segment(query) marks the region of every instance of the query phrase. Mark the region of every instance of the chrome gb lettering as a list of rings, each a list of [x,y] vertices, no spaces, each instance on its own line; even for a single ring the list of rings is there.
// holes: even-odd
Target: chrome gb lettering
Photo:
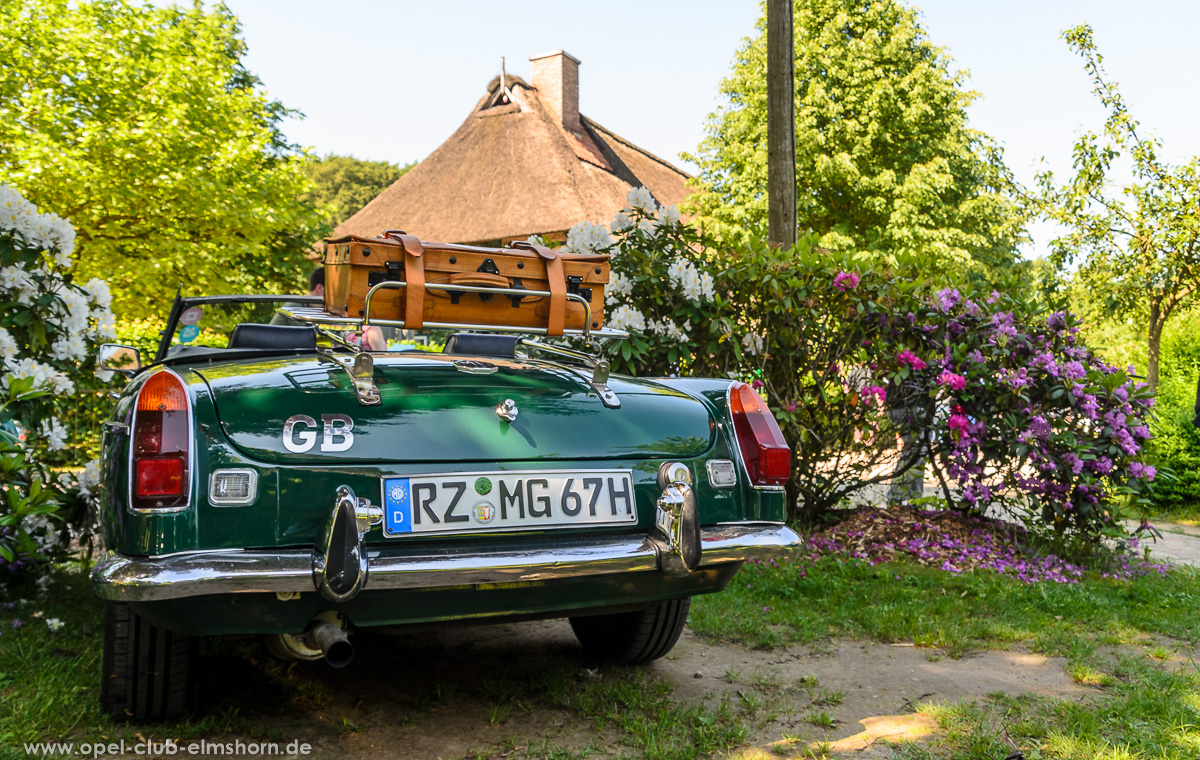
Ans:
[[[320,452],[341,452],[350,449],[354,441],[352,430],[354,426],[353,420],[348,416],[343,414],[327,414],[321,416],[323,429]],[[317,435],[316,431],[317,423],[311,416],[301,414],[290,417],[286,420],[283,429],[283,443],[286,450],[293,453],[304,453],[309,451],[315,446]]]

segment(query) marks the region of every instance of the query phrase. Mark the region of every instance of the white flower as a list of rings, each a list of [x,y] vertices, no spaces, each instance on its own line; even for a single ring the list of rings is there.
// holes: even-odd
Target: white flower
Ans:
[[[98,317],[94,312],[92,316],[95,320],[95,327],[92,331],[92,337],[98,341],[107,341],[116,339],[116,325],[114,316],[109,310],[104,310]]]
[[[763,339],[760,335],[752,333],[748,333],[742,337],[741,342],[746,351],[752,355],[757,355],[762,352],[764,345]]]
[[[627,196],[627,203],[628,207],[636,209],[642,209],[648,213],[653,214],[657,211],[658,205],[651,193],[644,187],[639,187],[631,188]]]
[[[105,281],[98,278],[92,278],[83,288],[95,305],[107,310],[111,305],[111,293],[108,285]]]
[[[611,231],[614,233],[620,232],[634,225],[631,217],[627,214],[625,210],[620,210],[616,215],[610,224]]]
[[[63,625],[62,621],[56,618],[51,618],[45,620],[49,630],[52,632],[57,632]]]
[[[634,307],[627,305],[622,305],[615,309],[608,317],[608,326],[613,329],[622,330],[644,332],[646,328],[646,321],[644,315]]]
[[[64,373],[54,372],[50,379],[54,394],[61,396],[72,396],[75,392],[75,384]]]
[[[87,352],[87,345],[83,336],[78,333],[74,333],[56,340],[51,349],[51,354],[55,359],[75,361],[84,358]]]
[[[674,226],[680,224],[680,213],[677,207],[665,205],[659,209],[655,219],[655,226],[661,228],[661,227]]]
[[[67,433],[66,429],[57,418],[52,417],[43,421],[40,430],[41,436],[46,439],[48,445],[51,450],[60,450],[66,447],[66,439]]]
[[[91,459],[77,477],[77,481],[81,495],[87,498],[91,497],[97,490],[101,482],[100,464],[98,459]]]
[[[615,242],[604,226],[585,221],[574,225],[568,232],[566,247],[569,252],[586,254],[604,250],[611,246]]]
[[[671,320],[653,321],[649,326],[649,330],[655,334],[667,336],[679,342],[686,342],[689,336],[682,330]]]
[[[61,325],[64,331],[72,335],[82,335],[87,331],[90,313],[89,299],[87,295],[73,288],[63,285],[56,289],[56,294],[61,301],[65,311]]]
[[[75,232],[69,222],[53,213],[39,213],[37,207],[25,199],[19,192],[8,186],[0,185],[0,229],[9,229],[26,244],[40,250],[54,250],[56,260],[60,266],[70,267],[75,242]]]
[[[625,276],[617,272],[612,272],[610,276],[610,280],[606,289],[605,298],[607,305],[613,305],[617,303],[620,297],[630,295],[633,290],[633,279]]]
[[[28,272],[19,266],[13,265],[0,268],[0,289],[16,291],[27,290],[32,290],[36,287]]]
[[[7,367],[16,357],[18,349],[16,341],[6,329],[0,327],[0,365]]]
[[[714,297],[713,279],[711,275],[699,272],[695,265],[680,258],[676,258],[668,269],[668,275],[671,280],[683,293],[686,298],[694,303],[700,303],[706,300],[711,301]]]

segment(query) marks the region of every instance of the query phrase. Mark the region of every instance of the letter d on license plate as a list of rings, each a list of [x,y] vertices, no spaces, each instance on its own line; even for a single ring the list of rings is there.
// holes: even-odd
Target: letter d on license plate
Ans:
[[[612,525],[632,525],[637,523],[637,512],[631,472],[627,470],[593,470],[572,472],[488,472],[384,478],[382,486],[385,515],[384,532],[387,536],[448,533],[463,531],[500,531],[601,524]]]

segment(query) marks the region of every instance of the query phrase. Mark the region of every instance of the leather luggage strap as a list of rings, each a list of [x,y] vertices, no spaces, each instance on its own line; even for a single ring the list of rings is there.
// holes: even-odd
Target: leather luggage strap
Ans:
[[[522,241],[513,241],[511,247],[535,251],[545,261],[549,288],[551,294],[547,327],[547,337],[558,337],[563,335],[566,317],[567,286],[563,262],[557,253],[544,246]]]
[[[406,254],[404,259],[406,288],[405,299],[405,329],[419,330],[423,328],[424,305],[426,296],[424,262],[422,257],[423,247],[419,239],[400,230],[387,230],[383,236],[401,241]]]

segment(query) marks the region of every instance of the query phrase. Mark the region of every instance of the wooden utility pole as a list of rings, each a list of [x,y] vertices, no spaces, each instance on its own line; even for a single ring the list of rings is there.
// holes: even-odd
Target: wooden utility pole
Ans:
[[[796,190],[795,157],[793,0],[767,0],[768,180],[769,236],[772,243],[785,247],[790,247],[796,244]]]

